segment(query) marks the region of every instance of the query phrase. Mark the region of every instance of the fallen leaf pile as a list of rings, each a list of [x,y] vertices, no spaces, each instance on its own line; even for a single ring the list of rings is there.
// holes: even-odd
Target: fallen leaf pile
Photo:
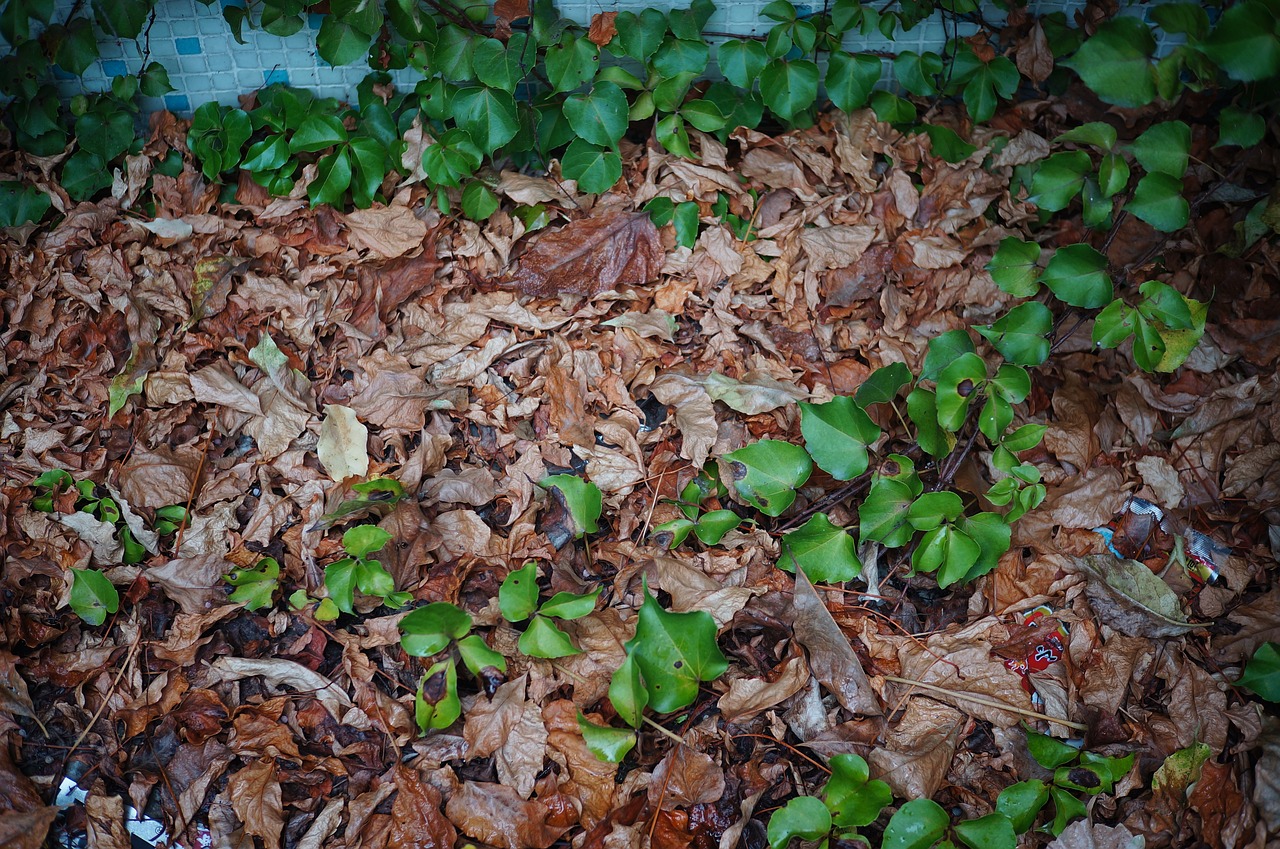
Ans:
[[[813,129],[771,136],[739,130],[727,145],[695,132],[698,162],[646,147],[624,149],[628,170],[614,192],[595,199],[552,175],[494,174],[504,207],[484,224],[439,215],[421,184],[401,186],[391,205],[345,214],[267,195],[246,177],[228,204],[188,161],[180,177],[151,174],[154,216],[118,197],[75,207],[54,186],[57,225],[5,234],[0,373],[0,539],[0,844],[36,848],[59,814],[50,804],[65,774],[90,793],[59,825],[105,847],[127,847],[122,804],[156,817],[188,847],[207,828],[215,847],[449,847],[461,838],[507,849],[762,846],[768,812],[824,781],[811,759],[858,752],[901,799],[929,796],[969,817],[986,814],[1005,785],[1036,775],[1018,723],[1037,713],[1083,725],[1088,749],[1138,755],[1132,772],[1056,845],[1149,845],[1263,846],[1279,826],[1280,724],[1232,684],[1258,645],[1279,638],[1280,304],[1274,239],[1235,259],[1212,248],[1232,241],[1229,210],[1212,204],[1150,264],[1165,237],[1133,219],[1119,228],[1108,254],[1130,288],[1153,274],[1212,304],[1205,341],[1174,378],[1145,374],[1065,321],[1051,362],[1035,371],[1026,416],[1050,428],[1033,460],[1050,489],[1046,502],[1014,526],[1014,546],[991,575],[947,593],[885,561],[873,586],[815,587],[777,568],[779,520],[729,534],[719,547],[658,548],[647,531],[677,514],[669,502],[707,461],[761,438],[799,439],[797,402],[851,394],[875,368],[900,361],[918,369],[930,337],[996,319],[1013,304],[983,269],[1001,238],[1024,233],[1036,210],[1008,188],[1013,167],[1043,157],[1069,103],[1024,101],[995,121],[1008,144],[993,152],[994,129],[972,130],[976,153],[954,166],[932,155],[927,135],[902,135],[867,112],[824,116]],[[323,566],[342,556],[339,531],[353,521],[377,521],[394,539],[379,558],[413,603],[456,602],[487,627],[511,669],[490,693],[464,684],[463,719],[445,732],[418,734],[412,696],[425,667],[399,648],[396,612],[378,606],[326,623],[284,601],[256,614],[230,602],[223,575],[270,555],[280,563],[282,592],[320,594]],[[578,711],[600,724],[613,718],[605,692],[634,632],[643,578],[671,610],[709,612],[731,667],[660,733],[647,725],[621,768],[594,758],[579,732]],[[1120,571],[1092,528],[1111,522],[1132,493],[1168,507],[1234,551],[1218,587]],[[556,592],[604,589],[595,613],[564,625],[584,653],[555,661],[524,658],[496,608],[500,581],[534,559]],[[124,566],[112,527],[84,513],[33,511],[31,480],[54,467],[95,484],[137,522],[144,561]],[[1070,628],[1066,660],[1034,676],[1036,704],[1000,653],[1021,644],[1015,614],[1042,603]],[[577,544],[539,480],[556,473],[582,474],[605,493],[601,532]],[[120,612],[89,628],[67,606],[72,568],[102,568],[122,594]],[[703,228],[691,250],[640,210],[656,196],[700,204]],[[1200,742],[1213,752],[1194,786],[1153,792],[1150,777],[1169,755]],[[356,498],[352,484],[392,477],[411,495],[391,507]],[[157,508],[189,503],[192,520],[171,539],[147,531]],[[171,116],[159,116],[146,152],[160,156],[182,136]],[[989,457],[978,452],[956,474],[981,492]],[[750,228],[745,242],[710,211],[721,198]],[[514,209],[541,204],[552,224],[531,234]],[[1275,148],[1252,150],[1244,174],[1274,173]],[[856,521],[856,497],[823,507],[838,524]],[[5,151],[0,171],[37,173],[39,164]],[[1058,243],[1084,240],[1078,222],[1064,217]],[[795,516],[825,493],[821,481],[803,492]],[[1220,165],[1226,155],[1202,142],[1196,156]]]

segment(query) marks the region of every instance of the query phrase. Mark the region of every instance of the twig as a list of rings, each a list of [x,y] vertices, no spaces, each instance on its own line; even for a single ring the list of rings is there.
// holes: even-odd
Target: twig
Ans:
[[[1087,725],[1057,718],[1038,712],[1007,705],[995,700],[958,690],[954,690],[910,679],[887,675],[882,677],[888,681],[916,687],[980,704],[990,707],[1049,722],[1080,731],[1088,731]]]
[[[649,717],[642,715],[642,721],[680,746],[688,746],[688,743],[681,737],[658,723]]]

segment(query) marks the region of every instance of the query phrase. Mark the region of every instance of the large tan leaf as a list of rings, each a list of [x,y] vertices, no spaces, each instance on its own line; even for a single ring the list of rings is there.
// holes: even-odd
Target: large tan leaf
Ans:
[[[911,699],[896,726],[886,733],[884,747],[875,747],[868,758],[873,776],[886,781],[898,796],[910,799],[931,797],[941,786],[955,754],[965,720],[959,711],[931,699],[918,697]]]
[[[518,266],[505,281],[525,293],[541,297],[554,297],[563,293],[592,296],[623,286],[641,286],[654,281],[664,259],[659,233],[646,213],[615,210],[571,223],[558,231],[541,236],[530,250],[520,258]]]
[[[340,482],[349,477],[362,477],[368,472],[369,460],[367,450],[368,428],[358,420],[354,410],[347,406],[330,404],[325,406],[325,417],[321,425],[317,453],[320,461],[333,480]]]
[[[718,801],[723,794],[726,786],[724,772],[709,755],[695,751],[686,746],[676,746],[656,767],[648,787],[649,803],[656,809],[688,806],[698,804],[708,804]]]
[[[504,785],[466,781],[448,800],[445,813],[461,831],[474,839],[507,849],[546,849],[554,843],[578,820],[580,802],[561,793],[528,801],[522,799],[516,791]]]
[[[375,257],[390,259],[402,256],[421,247],[427,233],[427,225],[413,215],[411,210],[403,206],[392,206],[356,210],[342,217],[350,233],[355,247],[368,249]]]
[[[262,839],[265,849],[278,849],[284,824],[282,808],[282,793],[274,759],[257,760],[232,775],[228,783],[228,790],[232,807],[244,825],[246,832]]]
[[[833,618],[802,569],[797,569],[793,602],[795,639],[808,651],[810,667],[818,681],[834,694],[843,706],[853,713],[877,716],[883,713],[880,703],[852,646]]]
[[[471,747],[469,757],[494,757],[499,780],[527,798],[533,791],[535,780],[543,765],[547,741],[547,731],[537,704],[525,699],[527,676],[522,676],[499,687],[490,700],[479,696],[466,712],[463,736]]]

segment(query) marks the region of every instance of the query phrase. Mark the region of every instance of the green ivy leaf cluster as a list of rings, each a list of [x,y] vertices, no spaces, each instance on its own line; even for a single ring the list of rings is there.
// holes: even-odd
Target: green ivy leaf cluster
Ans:
[[[561,592],[539,606],[538,572],[536,563],[530,562],[520,569],[512,571],[504,580],[499,590],[499,607],[504,619],[513,624],[528,622],[519,639],[518,647],[521,652],[531,657],[554,659],[581,653],[568,635],[551,620],[574,620],[589,615],[594,609],[600,590],[585,594]]]
[[[461,716],[462,708],[457,686],[457,658],[474,676],[481,677],[493,671],[504,675],[507,669],[506,658],[489,647],[481,635],[471,633],[473,621],[470,615],[455,605],[445,602],[435,602],[409,612],[397,623],[401,634],[401,647],[409,656],[433,658],[449,650],[446,656],[435,661],[422,675],[415,698],[415,718],[422,732],[447,728]]]
[[[721,481],[714,465],[710,463],[681,489],[680,498],[670,502],[675,504],[684,516],[656,525],[653,530],[652,538],[665,548],[679,547],[692,532],[699,541],[708,546],[718,545],[725,535],[747,520],[732,510],[721,507],[705,510],[702,505],[713,498],[718,504],[727,494],[727,489]]]
[[[391,534],[374,525],[357,525],[343,533],[342,544],[348,555],[324,567],[324,583],[328,594],[317,610],[317,617],[323,619],[335,619],[339,612],[353,615],[356,590],[364,595],[378,598],[389,607],[401,607],[410,600],[409,593],[395,591],[394,580],[378,560],[371,559],[370,555],[382,549],[391,539]]]

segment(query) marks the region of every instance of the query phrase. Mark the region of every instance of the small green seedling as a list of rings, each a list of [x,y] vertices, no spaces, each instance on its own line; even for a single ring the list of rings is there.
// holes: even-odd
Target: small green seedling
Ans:
[[[117,590],[101,571],[90,569],[73,569],[73,583],[69,603],[74,612],[89,625],[97,626],[104,623],[108,614],[117,613],[119,606],[119,595]]]
[[[1053,779],[1048,782],[1038,779],[1020,782],[1004,789],[997,799],[996,811],[1008,817],[1019,834],[1033,826],[1037,814],[1051,799],[1054,804],[1054,819],[1043,828],[1056,837],[1073,820],[1085,815],[1086,807],[1079,795],[1093,795],[1112,792],[1115,783],[1128,773],[1134,762],[1134,754],[1123,757],[1106,757],[1086,752],[1048,736],[1026,729],[1029,753],[1042,766],[1053,771]]]
[[[77,491],[76,509],[94,516],[100,521],[115,526],[117,535],[123,547],[122,561],[126,564],[137,564],[146,557],[146,549],[135,538],[123,518],[118,503],[109,496],[98,496],[95,484],[91,481],[76,481],[67,471],[54,469],[41,474],[31,483],[38,493],[33,499],[32,508],[42,512],[54,513],[56,497],[73,488]]]
[[[361,525],[350,529],[343,535],[342,544],[349,555],[325,567],[324,582],[333,605],[342,613],[354,614],[354,596],[356,588],[366,595],[379,598],[389,607],[401,607],[411,599],[409,592],[395,592],[394,580],[378,560],[368,559],[370,555],[382,549],[391,539],[391,534],[373,525]],[[319,610],[318,614],[328,611]]]
[[[470,633],[473,621],[470,615],[455,605],[444,602],[435,602],[412,611],[400,620],[401,646],[408,655],[419,657],[434,657],[453,647],[467,669],[476,677],[491,677],[494,671],[505,674],[507,667],[505,658],[487,645],[481,636]],[[457,690],[457,666],[454,652],[450,651],[448,656],[434,663],[421,679],[415,703],[417,722],[422,732],[448,727],[459,717],[461,706]]]
[[[831,775],[822,793],[822,798],[799,795],[771,815],[767,828],[767,838],[772,849],[783,849],[795,838],[811,841],[820,841],[820,849],[825,849],[833,835],[837,841],[867,840],[858,834],[858,828],[874,823],[884,808],[892,803],[892,793],[885,781],[869,780],[869,766],[862,757],[852,754],[838,754],[830,759]]]
[[[599,588],[590,593],[579,595],[561,591],[539,607],[538,602],[537,565],[532,562],[512,572],[504,580],[499,591],[500,610],[504,618],[513,624],[528,621],[528,625],[519,638],[518,649],[528,656],[549,659],[559,658],[581,653],[568,636],[552,619],[571,620],[584,617],[593,611],[600,592]]]
[[[704,544],[709,546],[718,545],[727,533],[745,522],[753,523],[731,510],[725,509],[704,510],[702,504],[711,499],[724,499],[727,495],[727,489],[720,480],[714,463],[709,463],[682,490],[678,499],[666,501],[677,505],[684,517],[657,524],[653,530],[653,539],[664,548],[673,549],[682,544],[692,532]]]
[[[239,569],[226,575],[225,579],[234,589],[229,598],[234,603],[243,603],[248,610],[253,611],[272,606],[274,596],[279,586],[280,565],[276,559],[271,557],[263,557],[253,568]]]
[[[157,509],[153,528],[159,535],[167,535],[175,532],[190,521],[189,514],[186,508],[182,505],[171,505]]]
[[[380,516],[386,513],[405,496],[403,486],[396,480],[389,478],[376,478],[352,486],[352,490],[357,493],[357,497],[342,501],[335,510],[324,515],[309,527],[308,531],[326,530],[339,523],[351,521],[371,515]]]

